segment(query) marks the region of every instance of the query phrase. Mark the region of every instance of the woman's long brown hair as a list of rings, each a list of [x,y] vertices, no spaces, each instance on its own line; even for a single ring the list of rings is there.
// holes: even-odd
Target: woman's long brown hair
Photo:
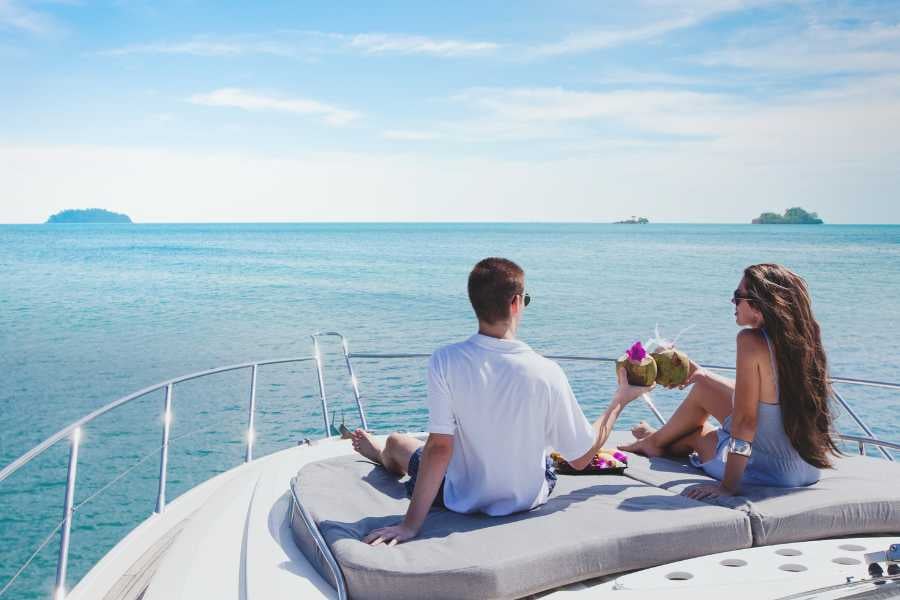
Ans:
[[[807,463],[820,468],[832,467],[831,456],[841,454],[832,436],[834,415],[831,406],[832,389],[828,380],[827,362],[820,335],[820,328],[813,315],[810,296],[804,279],[783,266],[775,264],[757,264],[746,268],[744,272],[745,284],[752,306],[762,313],[766,330],[773,344],[777,366],[781,409],[785,432],[793,446]]]

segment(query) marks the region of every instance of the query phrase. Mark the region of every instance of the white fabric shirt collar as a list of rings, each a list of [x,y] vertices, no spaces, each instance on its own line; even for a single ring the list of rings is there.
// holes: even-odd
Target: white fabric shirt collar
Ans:
[[[485,335],[480,333],[477,333],[470,337],[468,341],[487,349],[502,352],[524,352],[533,350],[528,344],[518,339],[503,339]]]

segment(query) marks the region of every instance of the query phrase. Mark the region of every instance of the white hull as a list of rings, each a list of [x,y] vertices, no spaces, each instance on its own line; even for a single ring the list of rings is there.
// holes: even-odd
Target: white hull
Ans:
[[[287,482],[306,463],[353,452],[347,440],[327,439],[285,450],[228,471],[196,487],[169,504],[163,514],[151,516],[110,551],[67,596],[72,600],[121,599],[170,600],[213,598],[220,600],[267,600],[307,598],[337,598],[335,590],[327,584],[295,546],[289,525],[290,496]],[[835,540],[823,540],[748,549],[706,556],[591,582],[580,583],[543,594],[542,598],[693,598],[704,597],[773,598],[866,577],[865,553],[886,549],[893,539],[871,537]],[[784,565],[799,565],[803,570],[784,570]],[[798,555],[784,556],[786,549],[802,552]]]

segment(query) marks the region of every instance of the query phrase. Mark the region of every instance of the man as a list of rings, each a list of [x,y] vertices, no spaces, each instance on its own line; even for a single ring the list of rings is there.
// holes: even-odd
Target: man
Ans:
[[[363,540],[368,543],[393,545],[416,537],[433,503],[461,513],[482,512],[495,517],[533,508],[546,502],[557,480],[547,451],[554,448],[576,469],[584,468],[606,440],[623,407],[649,389],[627,385],[623,372],[618,374],[619,386],[605,413],[591,426],[587,421],[561,368],[514,337],[530,297],[525,290],[524,271],[512,261],[501,258],[486,258],[475,265],[468,279],[468,295],[478,320],[478,332],[466,341],[441,348],[430,357],[428,379],[429,436],[424,445],[418,439],[397,433],[389,435],[382,449],[367,432],[357,428],[352,437],[354,450],[399,475],[409,474],[410,507],[401,523],[371,531]]]

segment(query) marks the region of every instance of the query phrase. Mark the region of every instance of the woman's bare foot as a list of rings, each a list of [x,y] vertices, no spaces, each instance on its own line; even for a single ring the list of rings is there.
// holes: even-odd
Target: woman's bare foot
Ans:
[[[351,435],[352,445],[354,450],[366,458],[377,463],[382,464],[382,448],[376,444],[371,434],[361,429],[356,429]]]
[[[647,435],[647,436],[630,444],[617,446],[619,450],[649,457],[656,457],[664,455],[664,450],[653,443],[653,435]]]
[[[638,441],[650,435],[656,431],[656,429],[652,427],[645,421],[641,421],[631,429],[633,435]]]

